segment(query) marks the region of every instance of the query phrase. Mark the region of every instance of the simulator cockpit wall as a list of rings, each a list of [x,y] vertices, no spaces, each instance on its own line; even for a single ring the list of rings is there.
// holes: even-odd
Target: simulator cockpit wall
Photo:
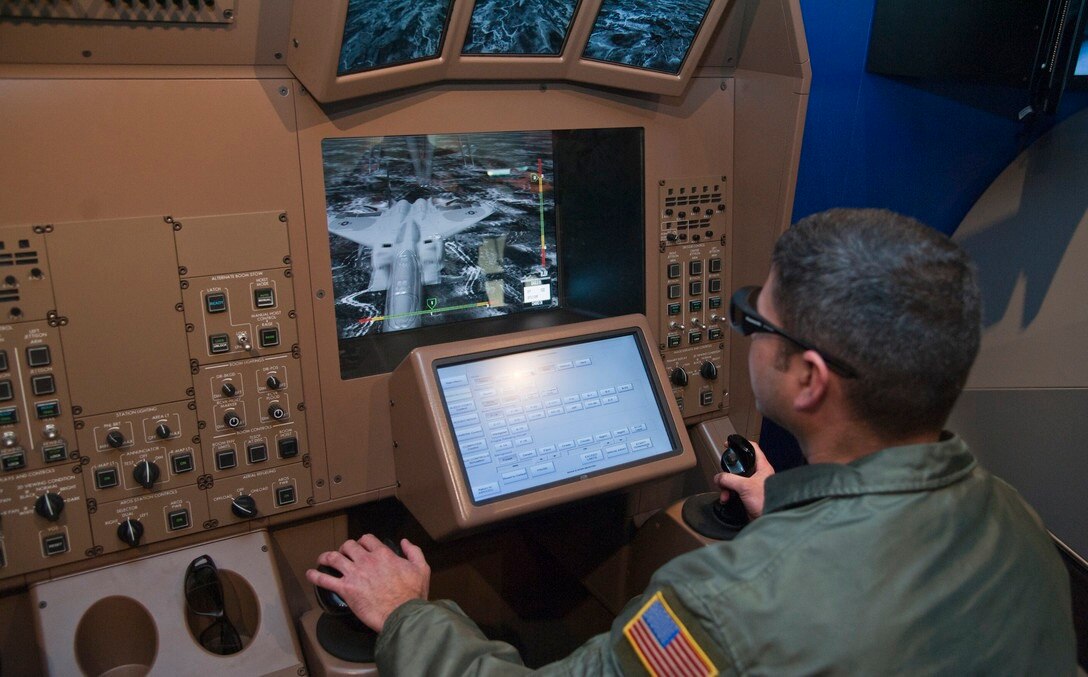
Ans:
[[[692,426],[720,420],[754,438],[759,422],[747,381],[744,343],[729,336],[726,309],[731,289],[763,280],[773,239],[788,225],[810,76],[797,0],[724,0],[531,2],[514,14],[491,1],[69,0],[8,0],[0,4],[0,533],[0,647],[4,672],[104,672],[123,664],[182,665],[199,622],[189,617],[185,642],[167,634],[165,616],[186,617],[173,562],[212,552],[244,569],[237,547],[272,553],[251,577],[237,569],[238,589],[285,615],[284,629],[316,606],[300,572],[361,526],[376,529],[416,474],[398,472],[398,443],[390,408],[390,375],[416,349],[468,340],[513,350],[563,326],[574,336],[582,323],[642,314],[650,380],[660,384],[684,449]],[[92,581],[108,572],[167,583],[140,603],[157,629],[157,652],[182,661],[100,652],[78,618],[129,619],[128,610]],[[649,469],[627,488],[602,483],[622,507],[599,518],[623,534],[702,483],[701,467],[661,480]],[[47,600],[55,612],[62,581],[76,639],[34,632],[46,619],[31,607]],[[251,665],[251,672],[297,674],[311,657],[296,649]],[[599,492],[574,490],[548,498],[552,510]],[[525,537],[500,519],[488,522],[507,544]],[[577,572],[571,575],[594,596],[609,598]],[[622,443],[602,440],[584,458]],[[454,539],[451,553],[472,558]]]

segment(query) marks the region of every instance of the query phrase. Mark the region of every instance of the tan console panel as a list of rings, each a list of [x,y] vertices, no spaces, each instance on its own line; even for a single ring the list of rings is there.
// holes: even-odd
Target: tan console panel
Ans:
[[[67,464],[16,474],[0,474],[0,551],[4,555],[0,566],[0,576],[4,577],[77,561],[91,556],[93,546],[88,521],[82,477],[78,465]]]
[[[194,484],[178,486],[152,494],[136,495],[108,503],[91,503],[90,515],[92,531],[97,548],[96,554],[102,554],[192,533],[209,528],[209,511],[205,494],[202,487]]]
[[[730,339],[727,314],[729,302],[731,215],[727,200],[727,176],[660,181],[658,194],[660,230],[658,277],[662,286],[659,335],[661,339],[660,347],[676,400],[685,417],[728,411],[728,359]]]
[[[309,468],[302,462],[284,466],[264,468],[243,474],[214,480],[207,492],[211,519],[215,526],[238,522],[305,507],[312,503]]]

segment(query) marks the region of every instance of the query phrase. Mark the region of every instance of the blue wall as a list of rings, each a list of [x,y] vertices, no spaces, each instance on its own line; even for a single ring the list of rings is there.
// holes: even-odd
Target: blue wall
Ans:
[[[831,207],[881,207],[908,214],[950,235],[980,195],[1028,143],[1052,126],[1052,121],[1044,119],[1030,126],[1015,120],[1026,99],[1024,92],[938,83],[914,83],[864,72],[874,0],[801,0],[813,75],[793,216],[794,220]],[[1086,104],[1084,93],[1073,93],[1063,99],[1061,118]]]
[[[1056,122],[1044,118],[1029,125],[1016,121],[1018,110],[1027,102],[1023,91],[934,83],[912,82],[866,73],[865,64],[875,0],[800,0],[813,74],[792,220],[833,207],[879,207],[910,215],[945,233],[952,233],[982,193],[1025,147]],[[764,425],[760,440],[773,465],[780,469],[804,463],[793,437],[771,422]],[[1088,104],[1088,93],[1076,92],[1064,96],[1059,120]]]

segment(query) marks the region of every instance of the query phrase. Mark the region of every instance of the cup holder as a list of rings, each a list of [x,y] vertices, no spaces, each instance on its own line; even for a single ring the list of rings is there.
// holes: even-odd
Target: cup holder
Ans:
[[[131,598],[120,596],[110,596],[100,600],[87,609],[79,622],[75,636],[76,657],[79,665],[85,674],[97,677],[143,677],[150,671],[158,652],[158,637],[156,625],[151,615],[143,605]],[[125,628],[124,636],[119,635],[118,628]]]
[[[222,587],[225,617],[238,633],[243,652],[249,645],[258,632],[260,623],[260,608],[257,596],[253,588],[243,576],[231,570],[219,569],[218,572]],[[220,622],[216,617],[199,615],[186,608],[185,612],[187,626],[195,644],[210,653],[214,653],[201,644],[201,637],[214,624]]]

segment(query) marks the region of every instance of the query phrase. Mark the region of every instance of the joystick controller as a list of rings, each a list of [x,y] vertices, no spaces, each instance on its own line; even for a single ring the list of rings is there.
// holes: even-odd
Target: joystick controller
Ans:
[[[693,496],[686,501],[682,508],[682,517],[687,525],[702,536],[719,540],[731,540],[750,521],[746,509],[738,496],[731,496],[728,501],[722,502],[718,493],[706,493]],[[750,477],[755,471],[756,458],[754,448],[746,438],[737,434],[730,434],[727,439],[727,444],[720,459],[720,466],[724,472]]]
[[[339,659],[354,663],[372,663],[374,659],[374,650],[377,634],[365,625],[355,616],[346,602],[341,596],[327,589],[314,585],[314,592],[323,613],[317,622],[315,631],[318,642],[325,651]],[[342,578],[342,573],[335,568],[320,564],[316,569],[321,572],[338,578]]]

